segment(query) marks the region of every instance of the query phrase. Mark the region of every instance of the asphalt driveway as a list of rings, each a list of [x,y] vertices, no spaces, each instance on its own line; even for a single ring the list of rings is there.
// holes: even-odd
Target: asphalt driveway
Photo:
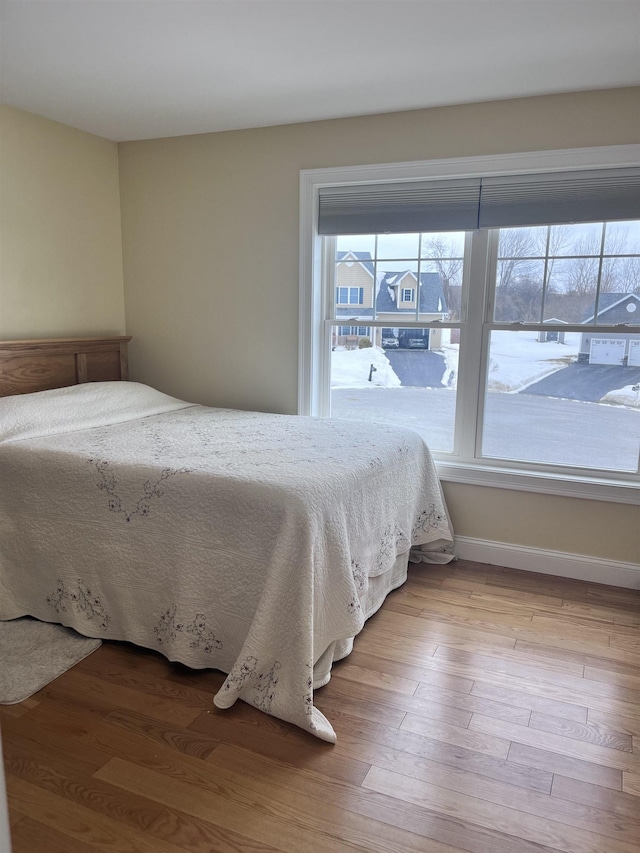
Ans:
[[[421,349],[411,350],[398,349],[384,351],[394,371],[404,387],[442,387],[442,379],[444,375],[446,366],[444,358],[438,353],[428,350]]]
[[[591,402],[597,402],[610,391],[629,385],[640,383],[640,367],[625,367],[617,365],[596,365],[575,363],[553,373],[524,389],[519,393]]]

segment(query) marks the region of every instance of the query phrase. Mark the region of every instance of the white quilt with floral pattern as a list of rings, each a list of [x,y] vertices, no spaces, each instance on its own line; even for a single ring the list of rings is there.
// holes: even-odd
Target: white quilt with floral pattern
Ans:
[[[128,641],[160,651],[169,658],[195,668],[212,667],[229,674],[214,702],[226,708],[239,699],[334,743],[336,734],[326,717],[313,705],[313,689],[328,679],[331,659],[348,653],[349,643],[384,596],[368,594],[383,575],[397,569],[397,557],[412,549],[412,558],[445,562],[451,559],[452,533],[431,456],[422,439],[412,431],[381,425],[207,408],[184,403],[133,383],[99,383],[74,389],[0,400],[0,620],[27,615],[71,626],[84,635]],[[401,584],[407,572],[394,576],[388,588]]]

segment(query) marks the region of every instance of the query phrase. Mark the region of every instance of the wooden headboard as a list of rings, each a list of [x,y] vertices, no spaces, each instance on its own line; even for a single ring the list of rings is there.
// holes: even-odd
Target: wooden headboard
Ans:
[[[93,381],[124,380],[128,378],[127,344],[131,337],[120,336],[101,338],[93,337],[83,338],[0,341],[0,397],[52,389]]]

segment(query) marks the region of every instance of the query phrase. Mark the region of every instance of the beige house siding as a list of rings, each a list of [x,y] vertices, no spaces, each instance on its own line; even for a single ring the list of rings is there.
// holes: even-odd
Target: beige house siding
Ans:
[[[395,289],[396,299],[396,303],[400,309],[404,310],[411,309],[415,310],[416,306],[417,281],[416,277],[408,273],[397,283]],[[412,290],[413,298],[405,301],[404,296],[404,290]]]
[[[366,269],[361,262],[339,262],[336,266],[336,276],[335,283],[337,287],[354,287],[363,288],[363,302],[361,307],[370,308],[373,306],[373,277]]]

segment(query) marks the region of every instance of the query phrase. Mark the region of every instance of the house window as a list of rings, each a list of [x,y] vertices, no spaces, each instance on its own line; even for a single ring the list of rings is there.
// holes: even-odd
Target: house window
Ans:
[[[411,288],[402,288],[402,302],[407,303],[413,303],[415,296],[415,290]]]
[[[528,224],[510,198],[512,180],[499,177],[482,195],[497,194],[503,212],[482,212],[489,220],[506,216],[506,221],[475,224],[474,228],[394,232],[383,224],[384,231],[359,234],[351,221],[343,232],[309,237],[310,255],[323,259],[321,275],[307,279],[311,289],[330,286],[339,258],[353,252],[369,266],[375,283],[369,325],[374,348],[367,354],[367,368],[375,363],[376,373],[358,377],[354,353],[341,353],[337,346],[319,366],[309,387],[302,383],[303,413],[381,420],[413,428],[424,436],[444,478],[623,501],[637,487],[640,437],[640,210],[633,216],[615,215],[615,190],[607,199],[600,188],[591,201],[577,192],[580,205],[600,205],[609,216],[597,219],[589,207],[588,221],[575,221],[575,209],[565,206],[566,188],[552,207],[552,216],[542,204]],[[540,158],[546,166],[596,168],[599,155],[553,152],[546,155],[521,155],[523,174],[529,160],[538,171]],[[335,308],[322,316],[314,342],[318,347],[339,321]],[[498,176],[503,158],[477,158],[468,169],[476,172],[478,164]],[[452,181],[461,197],[478,179]],[[417,284],[411,299],[401,280],[410,274]],[[626,166],[632,153],[620,151],[614,167]],[[448,161],[453,174],[464,172],[465,162]],[[622,183],[640,172],[634,168],[621,170]],[[554,171],[543,194],[557,192]],[[353,382],[345,381],[347,361],[354,366]],[[401,301],[394,300],[394,286],[401,288]],[[553,221],[562,209],[567,222]],[[620,210],[630,210],[623,197]],[[546,179],[535,173],[534,184]]]
[[[336,303],[340,305],[362,305],[364,292],[362,287],[336,287]]]
[[[361,326],[336,326],[337,336],[361,336],[365,337],[370,335],[370,329],[367,327]]]

